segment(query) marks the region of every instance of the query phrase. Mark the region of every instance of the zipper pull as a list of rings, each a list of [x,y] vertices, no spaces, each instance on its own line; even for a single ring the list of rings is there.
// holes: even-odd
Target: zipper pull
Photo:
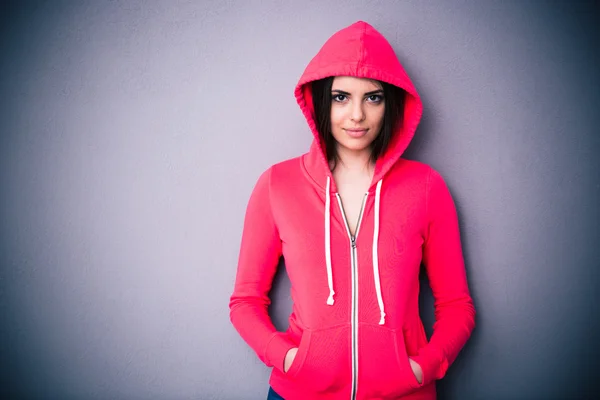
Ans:
[[[353,249],[356,249],[356,239],[353,235],[351,238],[351,244]]]

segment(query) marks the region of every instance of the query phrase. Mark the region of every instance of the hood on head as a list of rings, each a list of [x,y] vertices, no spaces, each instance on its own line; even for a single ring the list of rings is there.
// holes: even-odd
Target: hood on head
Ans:
[[[402,122],[396,129],[386,152],[376,163],[372,185],[376,184],[390,169],[405,151],[413,137],[422,114],[422,104],[418,94],[388,41],[375,28],[363,21],[358,21],[331,36],[307,66],[295,89],[295,97],[306,119],[314,137],[311,152],[316,165],[311,166],[318,170],[316,181],[324,188],[326,176],[331,177],[324,146],[319,137],[314,115],[310,82],[332,76],[348,76],[378,80],[397,86],[406,92]],[[331,184],[336,185],[331,178]]]

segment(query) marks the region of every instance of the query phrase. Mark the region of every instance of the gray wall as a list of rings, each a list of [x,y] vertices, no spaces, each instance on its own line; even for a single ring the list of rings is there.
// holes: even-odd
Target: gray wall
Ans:
[[[293,88],[308,61],[333,32],[360,19],[370,22],[389,39],[424,99],[424,119],[406,156],[431,164],[444,175],[458,205],[470,284],[478,313],[474,335],[438,387],[441,399],[579,399],[597,389],[599,309],[595,294],[600,264],[599,72],[598,3],[513,1],[364,1],[240,2],[98,1],[1,2],[0,13],[0,390],[17,398],[106,399],[265,399],[269,373],[228,322],[228,298],[232,290],[246,201],[259,174],[272,163],[301,154],[308,148],[311,136],[293,97]],[[282,270],[274,290],[273,319],[284,330],[290,308],[287,278]],[[433,315],[431,291],[423,290],[422,313],[430,334]]]

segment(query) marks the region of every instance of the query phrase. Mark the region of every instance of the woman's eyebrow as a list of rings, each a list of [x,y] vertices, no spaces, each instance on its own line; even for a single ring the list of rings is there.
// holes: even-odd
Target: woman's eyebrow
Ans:
[[[382,94],[383,92],[383,90],[381,89],[377,89],[379,90],[376,90],[365,93],[365,96],[370,96],[376,94]],[[350,93],[340,90],[336,89],[332,89],[332,93],[334,92],[340,94],[348,96],[350,95]]]

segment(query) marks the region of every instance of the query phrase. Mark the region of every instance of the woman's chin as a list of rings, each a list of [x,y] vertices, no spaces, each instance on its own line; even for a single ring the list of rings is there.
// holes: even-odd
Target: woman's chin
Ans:
[[[352,152],[356,152],[358,153],[366,151],[370,151],[370,146],[371,142],[367,140],[359,140],[353,139],[355,140],[349,140],[339,144],[340,148],[346,151]]]

